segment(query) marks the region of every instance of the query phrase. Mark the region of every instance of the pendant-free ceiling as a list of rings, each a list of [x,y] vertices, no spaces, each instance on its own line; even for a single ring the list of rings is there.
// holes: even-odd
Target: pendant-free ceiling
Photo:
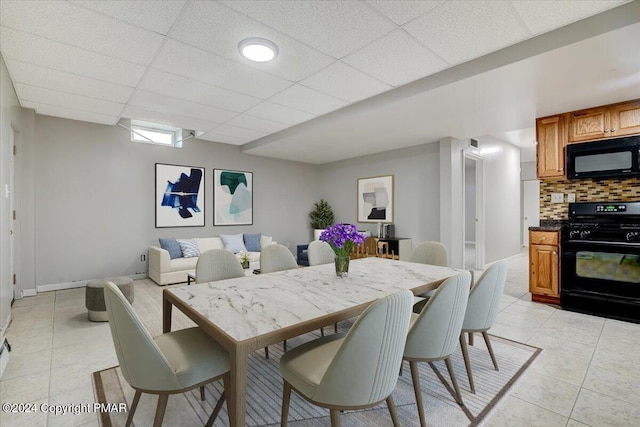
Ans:
[[[253,38],[248,38],[241,41],[238,46],[240,53],[246,58],[255,62],[267,62],[276,58],[279,51],[277,45],[271,41],[263,38],[251,37]]]

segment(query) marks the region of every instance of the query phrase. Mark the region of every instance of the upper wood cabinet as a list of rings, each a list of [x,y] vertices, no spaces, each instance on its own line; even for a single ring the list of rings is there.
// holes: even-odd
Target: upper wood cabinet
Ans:
[[[538,178],[544,178],[561,177],[565,175],[565,166],[564,149],[567,140],[566,135],[566,120],[565,115],[560,115],[537,119],[536,123],[537,141],[537,172]]]
[[[640,133],[640,101],[634,101],[615,105],[611,107],[610,124],[610,136],[622,136]]]
[[[622,103],[577,111],[569,113],[569,132],[568,141],[572,143],[640,133],[640,101],[631,101]]]

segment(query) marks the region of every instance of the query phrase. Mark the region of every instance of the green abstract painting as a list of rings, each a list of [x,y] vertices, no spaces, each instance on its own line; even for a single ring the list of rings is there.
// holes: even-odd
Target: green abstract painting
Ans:
[[[253,173],[249,172],[217,169],[214,169],[214,226],[225,225],[251,225],[253,222]]]

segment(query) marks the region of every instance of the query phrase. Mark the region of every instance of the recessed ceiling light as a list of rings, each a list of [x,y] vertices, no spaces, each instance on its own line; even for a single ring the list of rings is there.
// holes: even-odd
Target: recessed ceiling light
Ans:
[[[267,62],[273,60],[278,54],[279,50],[275,43],[274,43],[269,40],[261,38],[248,38],[241,41],[238,46],[240,53],[246,58],[255,62]]]

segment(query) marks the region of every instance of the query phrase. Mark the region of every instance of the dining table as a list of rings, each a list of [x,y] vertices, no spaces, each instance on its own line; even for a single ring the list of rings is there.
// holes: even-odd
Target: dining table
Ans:
[[[171,331],[172,310],[174,306],[192,320],[229,352],[230,368],[230,380],[225,390],[226,395],[230,426],[245,426],[247,374],[249,356],[251,352],[357,316],[376,300],[387,295],[407,289],[417,295],[436,288],[446,279],[461,272],[459,269],[373,257],[351,260],[347,277],[337,277],[334,264],[327,264],[198,284],[167,289],[163,290],[163,332]]]

